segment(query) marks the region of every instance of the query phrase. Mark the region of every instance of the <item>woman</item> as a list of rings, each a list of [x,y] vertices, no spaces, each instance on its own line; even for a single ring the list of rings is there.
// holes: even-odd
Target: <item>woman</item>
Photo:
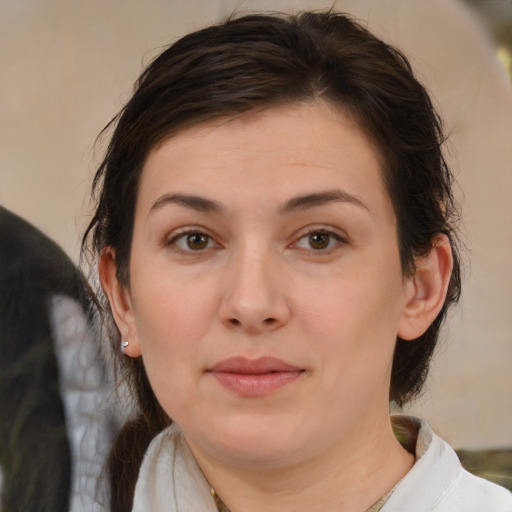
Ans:
[[[243,16],[186,36],[164,51],[139,78],[132,98],[118,116],[107,154],[93,182],[99,195],[96,212],[87,232],[99,257],[99,275],[118,333],[112,339],[140,410],[137,418],[125,426],[112,449],[109,465],[113,510],[196,511],[232,510],[451,511],[511,510],[512,499],[507,491],[462,471],[453,451],[419,419],[389,416],[389,401],[403,404],[420,392],[443,318],[460,293],[460,272],[455,229],[456,207],[451,190],[451,176],[441,155],[442,130],[425,89],[415,80],[405,57],[341,14],[304,13],[296,17]]]

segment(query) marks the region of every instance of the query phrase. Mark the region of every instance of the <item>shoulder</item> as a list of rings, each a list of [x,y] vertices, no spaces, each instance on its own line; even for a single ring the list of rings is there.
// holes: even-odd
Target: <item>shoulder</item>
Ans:
[[[150,444],[143,460],[136,485],[132,512],[162,512],[197,511],[216,512],[216,506],[210,491],[210,487],[195,460],[179,427],[174,423],[159,434]]]
[[[475,476],[461,468],[460,477],[458,480],[446,493],[446,494],[432,512],[485,512],[512,512],[512,493],[506,489],[484,479]]]
[[[506,489],[471,474],[462,467],[454,449],[432,431],[426,422],[417,418],[405,417],[395,417],[392,422],[407,425],[410,431],[415,430],[416,463],[400,483],[382,510],[382,512],[430,512],[512,512],[512,494]]]

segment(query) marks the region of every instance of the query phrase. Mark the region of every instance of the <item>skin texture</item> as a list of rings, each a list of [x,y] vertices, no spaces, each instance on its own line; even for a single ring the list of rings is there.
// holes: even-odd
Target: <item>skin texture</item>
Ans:
[[[392,359],[396,336],[412,340],[423,333],[441,308],[451,269],[451,255],[448,242],[440,236],[429,258],[417,262],[418,270],[414,276],[404,276],[400,264],[394,211],[381,177],[378,154],[351,118],[323,102],[277,108],[193,127],[161,143],[150,153],[144,167],[137,200],[130,266],[130,287],[122,288],[115,278],[115,254],[105,249],[100,261],[100,276],[123,338],[129,340],[127,356],[142,356],[152,387],[164,410],[181,428],[204,474],[232,511],[314,509],[364,511],[406,474],[414,460],[396,441],[390,427],[388,398]],[[232,356],[253,360],[263,357],[275,357],[300,370],[287,384],[250,397],[224,385],[210,369]]]

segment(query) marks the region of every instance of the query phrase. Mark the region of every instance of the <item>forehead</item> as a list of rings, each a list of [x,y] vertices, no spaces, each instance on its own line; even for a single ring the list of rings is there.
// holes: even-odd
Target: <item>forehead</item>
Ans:
[[[235,118],[213,120],[182,131],[163,141],[150,152],[144,166],[139,192],[139,203],[145,203],[145,207],[160,194],[176,191],[204,195],[220,195],[219,199],[233,202],[250,199],[286,201],[289,196],[303,194],[311,191],[341,188],[356,196],[363,194],[370,200],[388,200],[381,177],[381,169],[379,156],[364,133],[351,116],[327,103],[316,102],[297,105],[288,105],[257,112],[248,113]]]

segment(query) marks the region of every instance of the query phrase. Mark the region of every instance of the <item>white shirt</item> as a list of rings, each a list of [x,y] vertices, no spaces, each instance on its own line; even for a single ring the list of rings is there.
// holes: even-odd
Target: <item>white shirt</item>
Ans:
[[[382,508],[380,512],[512,512],[512,494],[504,488],[472,475],[462,468],[455,452],[447,443],[434,434],[426,422],[420,419],[409,417],[396,417],[396,422],[405,421],[416,423],[418,430],[416,449],[416,462],[410,471],[396,487],[393,493]],[[136,487],[132,512],[218,512],[210,491],[210,487],[199,468],[178,427],[174,423],[157,436],[150,445],[142,463]]]
[[[444,441],[432,432],[429,426],[425,421],[418,418],[405,417],[418,425],[418,432],[416,446],[416,461],[414,465],[397,487],[381,510],[381,512],[512,512],[512,493],[505,489],[484,479],[475,476],[463,469],[454,450]],[[400,422],[401,417],[396,418]]]

